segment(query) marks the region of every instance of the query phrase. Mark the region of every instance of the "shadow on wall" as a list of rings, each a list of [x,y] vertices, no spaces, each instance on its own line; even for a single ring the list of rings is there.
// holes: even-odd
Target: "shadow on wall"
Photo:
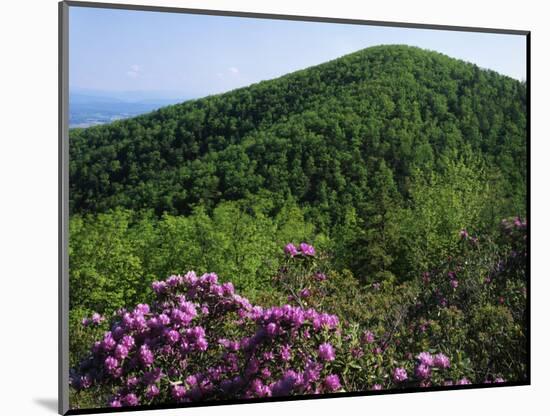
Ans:
[[[34,402],[48,410],[52,412],[57,414],[58,406],[58,400],[55,398],[36,398],[35,397]]]

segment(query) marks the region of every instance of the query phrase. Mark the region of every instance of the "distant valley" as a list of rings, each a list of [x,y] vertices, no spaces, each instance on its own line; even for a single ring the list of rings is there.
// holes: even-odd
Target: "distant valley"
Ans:
[[[179,103],[185,101],[185,98],[149,98],[145,95],[133,97],[128,93],[117,96],[100,95],[96,93],[92,94],[71,93],[69,99],[69,128],[84,128],[96,125],[106,124],[118,120],[130,118],[142,114],[147,113],[167,105]]]

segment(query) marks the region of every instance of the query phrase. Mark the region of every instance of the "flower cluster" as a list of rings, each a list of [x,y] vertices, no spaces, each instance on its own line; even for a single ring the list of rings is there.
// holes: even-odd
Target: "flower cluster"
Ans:
[[[503,228],[503,229],[508,230],[519,229],[523,229],[527,228],[527,221],[526,219],[522,219],[519,217],[515,217],[512,219],[503,219],[501,223]]]
[[[275,279],[289,295],[289,304],[269,307],[256,306],[235,292],[234,284],[219,282],[216,273],[175,275],[151,284],[155,300],[149,304],[138,304],[135,308],[119,310],[109,324],[109,329],[92,346],[89,354],[71,374],[71,386],[78,391],[99,386],[112,393],[107,404],[116,407],[169,403],[183,403],[210,400],[258,398],[347,391],[471,384],[471,380],[451,368],[451,360],[446,354],[423,351],[417,354],[410,352],[428,348],[425,343],[419,344],[414,336],[423,341],[443,327],[433,313],[452,317],[457,314],[456,301],[472,281],[462,264],[448,262],[442,270],[426,272],[422,277],[423,297],[416,298],[408,313],[414,314],[414,321],[406,322],[394,332],[380,324],[367,323],[374,333],[356,322],[340,320],[338,316],[319,311],[331,305],[323,299],[339,276],[331,274],[329,281],[323,271],[323,255],[315,256],[315,248],[304,243],[297,247],[290,243],[285,248],[284,263]],[[105,320],[100,314],[95,314],[81,322],[85,327],[98,326]],[[483,374],[486,383],[503,383],[502,375],[509,378],[508,373]],[[474,383],[479,380],[477,374],[468,372]],[[402,335],[411,335],[414,345]],[[384,294],[369,293],[372,297]]]
[[[292,243],[288,243],[285,247],[284,252],[291,257],[294,257],[300,255],[308,257],[313,257],[316,253],[315,249],[312,245],[302,242],[298,248]]]
[[[442,353],[439,353],[434,356],[428,352],[422,352],[417,355],[417,364],[415,368],[415,377],[422,382],[422,385],[429,385],[429,381],[431,377],[432,373],[432,369],[436,368],[441,369],[446,369],[450,367],[450,360],[447,356]]]
[[[91,317],[87,317],[82,319],[82,322],[81,322],[84,327],[93,326],[99,326],[102,322],[106,321],[104,317],[98,313],[93,313]]]
[[[407,380],[408,379],[408,375],[406,369],[402,367],[399,367],[394,369],[392,376],[394,381],[397,383],[403,382]]]
[[[115,407],[168,402],[188,402],[207,399],[264,397],[297,394],[315,394],[341,390],[340,376],[330,367],[336,356],[335,348],[326,340],[335,334],[340,322],[337,316],[289,305],[267,308],[256,307],[235,292],[232,283],[219,283],[214,272],[198,276],[192,271],[183,276],[177,275],[151,285],[157,299],[150,305],[141,303],[131,310],[121,309],[102,338],[94,343],[89,356],[72,372],[71,383],[75,389],[87,389],[94,385],[109,385],[115,392],[108,404]],[[233,327],[231,340],[225,330],[228,326]],[[300,247],[303,253],[314,252]]]

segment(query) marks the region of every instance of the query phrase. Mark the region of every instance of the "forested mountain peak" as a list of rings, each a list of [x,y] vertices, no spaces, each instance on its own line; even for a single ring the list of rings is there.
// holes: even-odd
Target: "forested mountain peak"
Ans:
[[[368,48],[316,66],[225,93],[166,107],[148,114],[102,126],[70,130],[70,155],[71,211],[77,213],[104,211],[117,206],[136,210],[151,209],[156,213],[188,214],[197,203],[213,208],[219,201],[240,199],[253,195],[269,193],[275,202],[292,197],[324,228],[343,221],[345,206],[354,206],[363,217],[369,212],[368,203],[380,190],[377,183],[385,183],[384,191],[405,202],[409,196],[411,179],[416,171],[442,173],[449,161],[466,160],[465,164],[482,164],[500,184],[507,211],[513,211],[524,205],[526,161],[525,86],[518,81],[438,53],[404,45],[384,45]]]

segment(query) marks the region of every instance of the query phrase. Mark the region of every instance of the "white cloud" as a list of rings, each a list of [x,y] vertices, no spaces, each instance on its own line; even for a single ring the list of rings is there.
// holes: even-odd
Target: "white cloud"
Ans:
[[[235,82],[235,80],[239,80],[242,76],[238,67],[229,67],[219,72],[215,73],[215,76],[219,79],[224,81],[225,82]]]
[[[138,77],[142,71],[142,67],[141,66],[137,64],[134,64],[130,66],[130,70],[126,72],[127,76],[134,79]]]

